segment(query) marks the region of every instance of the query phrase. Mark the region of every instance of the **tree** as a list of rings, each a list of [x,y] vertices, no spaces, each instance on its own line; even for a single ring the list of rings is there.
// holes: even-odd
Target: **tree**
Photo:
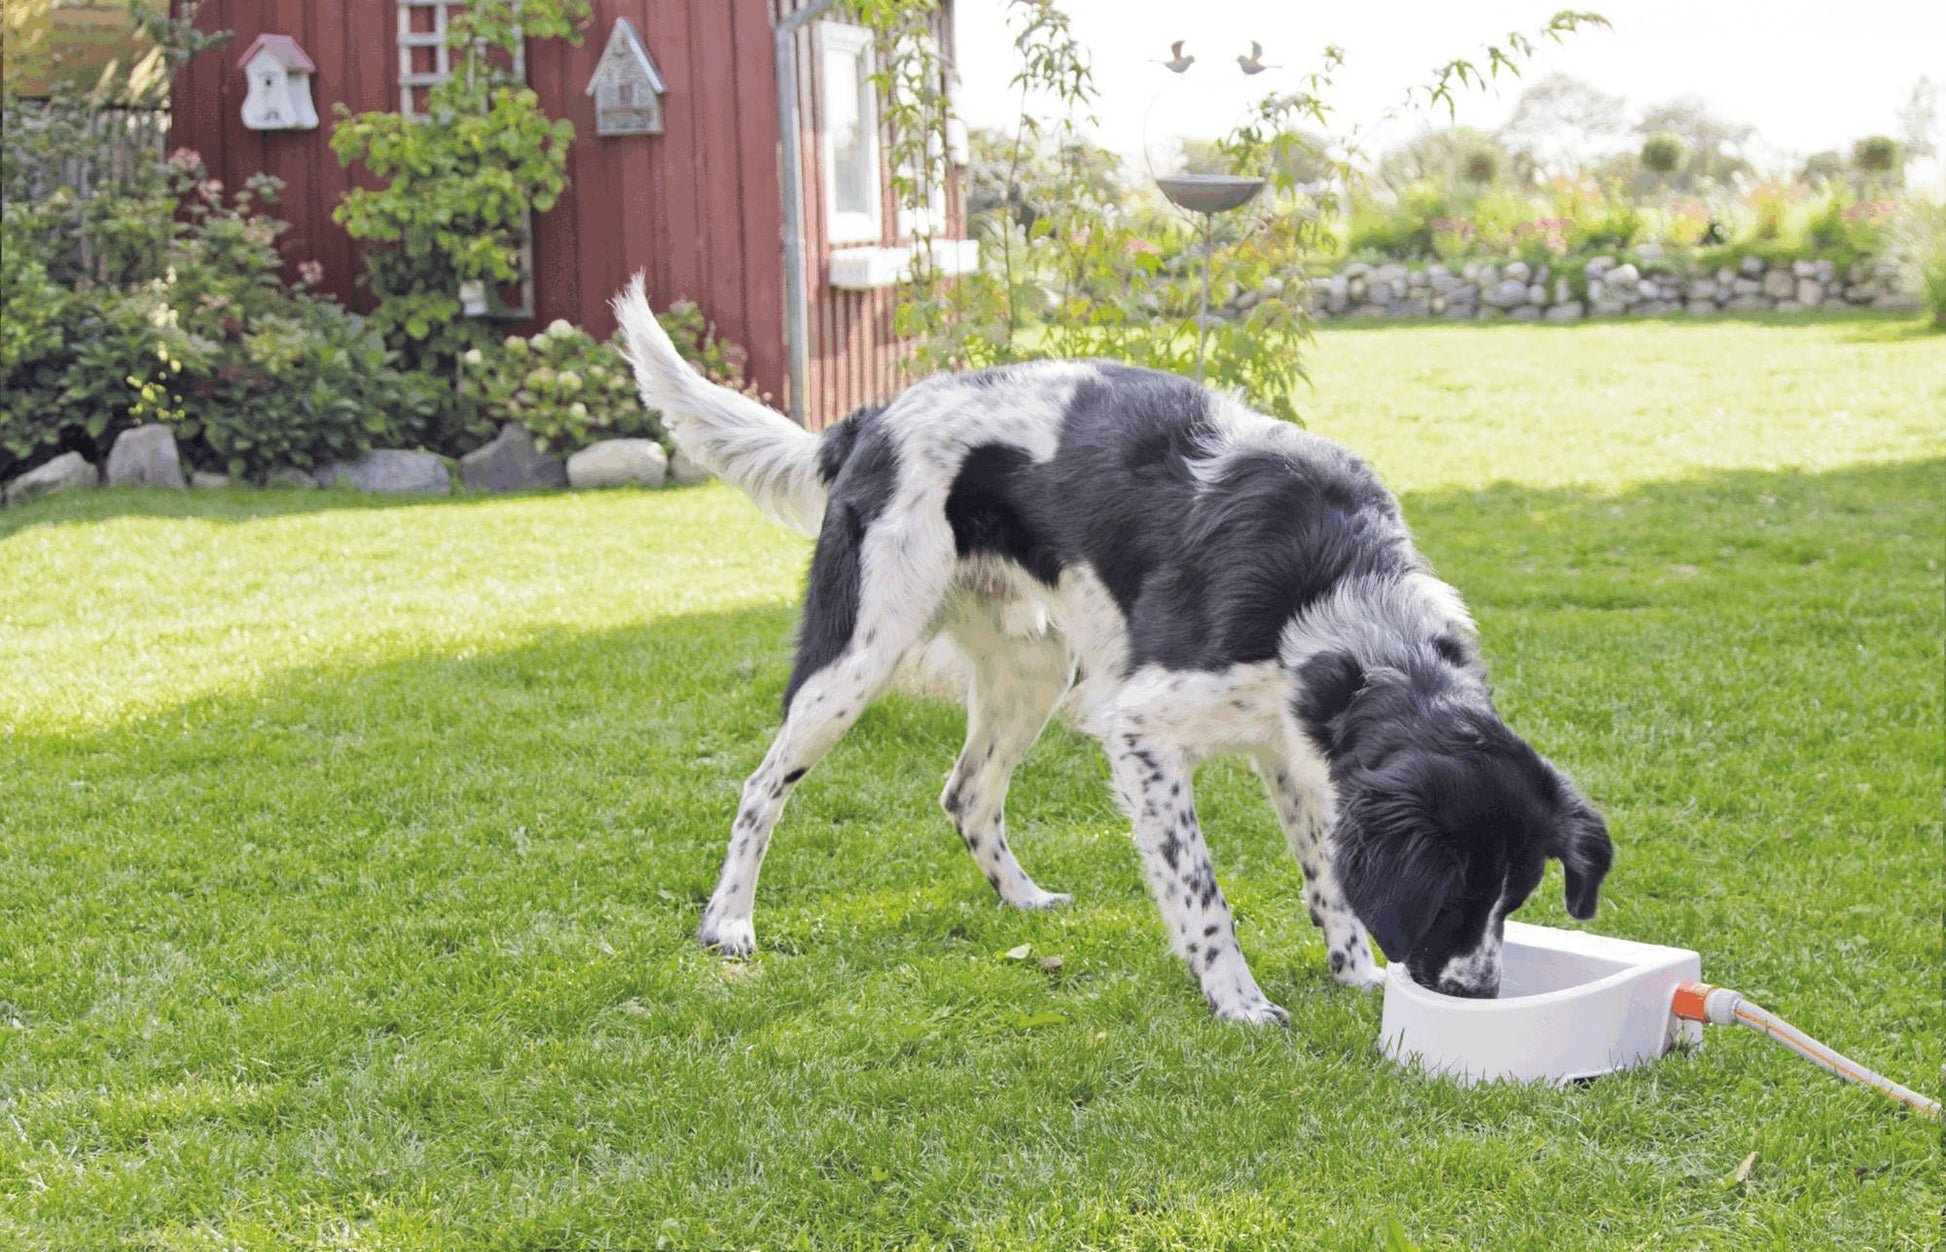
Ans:
[[[1387,186],[1398,190],[1423,179],[1454,180],[1474,186],[1488,186],[1517,164],[1498,137],[1491,133],[1461,126],[1424,132],[1380,157],[1378,175]]]
[[[1522,92],[1511,118],[1499,131],[1499,139],[1516,157],[1526,177],[1571,174],[1590,161],[1620,149],[1627,131],[1625,101],[1619,96],[1606,93],[1569,76],[1556,74],[1537,80]]]
[[[1651,107],[1640,118],[1635,131],[1645,138],[1662,132],[1677,137],[1686,145],[1689,159],[1672,183],[1679,188],[1690,189],[1705,181],[1721,183],[1736,175],[1749,173],[1753,168],[1744,150],[1754,132],[1749,126],[1724,121],[1710,113],[1706,104],[1699,98],[1686,97]]]
[[[1898,110],[1900,125],[1899,139],[1908,157],[1923,159],[1938,153],[1939,131],[1939,85],[1923,76],[1913,87],[1904,106]]]

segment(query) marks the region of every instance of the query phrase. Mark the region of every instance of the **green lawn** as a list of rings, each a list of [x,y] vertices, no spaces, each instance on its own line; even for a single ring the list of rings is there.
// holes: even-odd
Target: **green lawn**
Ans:
[[[1256,780],[1232,761],[1202,771],[1204,822],[1259,980],[1295,1017],[1290,1032],[1217,1024],[1167,949],[1091,744],[1051,730],[1015,782],[1011,827],[1028,871],[1077,903],[1053,916],[1004,911],[933,805],[962,730],[956,709],[909,697],[882,701],[796,796],[764,872],[755,961],[728,965],[690,944],[741,785],[774,728],[805,545],[724,490],[385,503],[340,494],[99,492],[0,512],[0,1245],[59,1248],[1049,1247],[1935,1247],[1942,1198],[1939,1130],[1740,1031],[1644,1070],[1571,1089],[1461,1088],[1398,1071],[1374,1052],[1379,1000],[1334,986]],[[1706,973],[1920,1089],[1940,1089],[1942,693],[1946,540],[1946,339],[1873,321],[1325,330],[1315,351],[1312,425],[1369,454],[1401,494],[1424,548],[1473,604],[1507,719],[1576,775],[1608,812],[1619,853],[1594,930],[1701,949]],[[1556,869],[1521,916],[1567,926]],[[1003,959],[1019,943],[1062,965]]]

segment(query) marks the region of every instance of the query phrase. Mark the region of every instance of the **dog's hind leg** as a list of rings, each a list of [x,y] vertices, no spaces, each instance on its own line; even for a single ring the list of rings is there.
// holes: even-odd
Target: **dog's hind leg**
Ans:
[[[773,829],[793,788],[838,741],[888,683],[903,655],[924,637],[945,597],[952,561],[951,537],[943,525],[870,528],[869,521],[845,514],[846,501],[834,498],[813,558],[796,664],[787,692],[785,719],[761,765],[746,781],[722,871],[699,925],[698,942],[731,955],[745,955],[754,948],[753,908],[756,882]]]
[[[1384,976],[1372,956],[1367,935],[1336,881],[1327,836],[1332,820],[1327,779],[1300,780],[1303,766],[1294,766],[1272,751],[1264,751],[1254,761],[1280,819],[1290,851],[1298,861],[1306,880],[1305,898],[1311,921],[1324,932],[1331,975],[1342,985],[1364,988],[1382,987]]]
[[[1007,635],[996,612],[981,605],[950,631],[970,665],[967,739],[939,800],[968,850],[1004,903],[1020,910],[1044,909],[1070,903],[1071,896],[1041,890],[1020,866],[1006,839],[1004,808],[1011,775],[1025,757],[1072,679],[1073,663],[1061,637],[1041,631],[1026,637]]]

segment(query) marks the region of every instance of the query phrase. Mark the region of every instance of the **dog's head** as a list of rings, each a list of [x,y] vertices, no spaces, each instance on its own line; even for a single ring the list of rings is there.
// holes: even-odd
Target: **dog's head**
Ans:
[[[1579,920],[1594,916],[1600,885],[1612,862],[1612,848],[1604,820],[1567,778],[1484,708],[1471,702],[1427,700],[1403,681],[1395,691],[1380,690],[1342,725],[1344,753],[1334,765],[1339,805],[1333,866],[1349,903],[1390,961],[1402,964],[1415,982],[1447,994],[1489,998],[1499,992],[1504,921],[1540,884],[1548,857],[1563,862],[1567,910]]]

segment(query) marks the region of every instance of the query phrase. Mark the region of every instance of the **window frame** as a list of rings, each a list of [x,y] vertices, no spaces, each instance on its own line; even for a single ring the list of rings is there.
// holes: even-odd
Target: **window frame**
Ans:
[[[880,130],[882,123],[875,83],[872,79],[875,47],[871,30],[839,22],[818,22],[818,131],[828,243],[875,243],[883,240],[885,186]],[[839,209],[837,157],[829,125],[830,69],[835,57],[850,57],[859,63],[860,135],[870,173],[869,211]]]

